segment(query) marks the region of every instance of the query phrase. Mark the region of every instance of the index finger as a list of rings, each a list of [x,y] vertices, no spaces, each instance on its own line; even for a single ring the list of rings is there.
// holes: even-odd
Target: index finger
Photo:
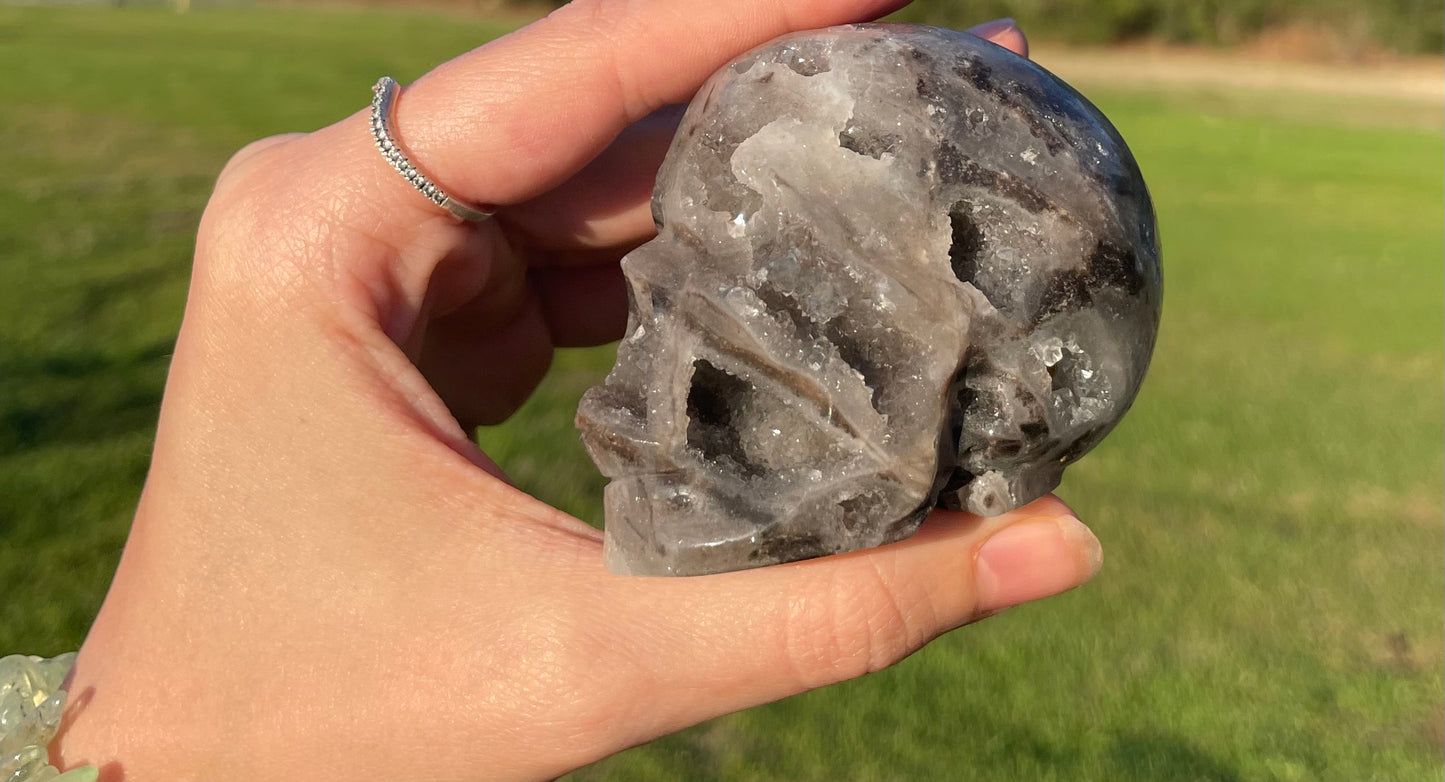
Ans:
[[[657,171],[686,107],[677,104],[655,112],[629,126],[610,145],[561,186],[507,211],[507,226],[520,232],[529,246],[555,252],[541,259],[550,265],[566,266],[591,265],[607,257],[594,251],[599,248],[629,248],[650,238],[655,232],[649,204]],[[972,27],[967,31],[1027,58],[1029,42],[1011,19],[1001,19]]]
[[[710,0],[575,0],[542,20],[445,63],[403,91],[396,104],[395,129],[413,157],[448,192],[472,203],[507,204],[523,201],[559,184],[607,146],[625,126],[667,103],[684,102],[711,73],[739,53],[787,32],[874,19],[904,4],[906,0],[744,0],[720,3]],[[333,127],[343,132],[330,138],[332,153],[378,171],[367,180],[392,185],[382,197],[400,197],[407,189],[374,151],[361,114]]]

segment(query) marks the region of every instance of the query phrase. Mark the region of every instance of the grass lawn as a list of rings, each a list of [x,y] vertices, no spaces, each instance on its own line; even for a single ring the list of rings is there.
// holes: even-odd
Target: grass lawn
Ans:
[[[1094,526],[1106,549],[1106,568],[1089,587],[950,635],[888,672],[708,723],[576,772],[576,780],[799,779],[1192,781],[1197,780],[1415,780],[1439,777],[1445,740],[1442,618],[1445,614],[1442,305],[1442,132],[1366,100],[1316,101],[1307,97],[1110,91],[1086,88],[1130,140],[1157,198],[1167,269],[1165,319],[1154,367],[1133,412],[1109,441],[1070,471],[1060,492]],[[213,178],[232,150],[260,135],[316,127],[365,105],[378,74],[407,79],[503,30],[477,18],[389,12],[250,8],[173,15],[159,10],[0,8],[0,255],[0,650],[52,654],[77,647],[105,592],[144,476],[158,402],[184,298],[193,232]],[[545,385],[511,423],[480,433],[483,444],[525,489],[595,523],[601,484],[569,423],[578,395],[611,364],[608,349],[563,352]]]

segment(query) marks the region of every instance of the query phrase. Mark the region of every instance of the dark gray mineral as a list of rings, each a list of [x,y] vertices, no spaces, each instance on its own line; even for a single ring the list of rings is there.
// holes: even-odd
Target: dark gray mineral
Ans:
[[[935,505],[994,516],[1052,491],[1066,466],[1098,443],[1129,407],[1148,365],[1160,312],[1161,282],[1155,221],[1145,185],[1125,142],[1094,106],[1051,74],[1004,49],[965,34],[918,26],[867,25],[785,36],[747,54],[715,75],[693,100],[659,175],[652,205],[660,235],[622,261],[632,297],[628,329],[606,383],[587,392],[577,415],[585,446],[610,483],[606,490],[606,560],[614,572],[649,575],[712,573],[797,560],[884,544],[909,536]]]

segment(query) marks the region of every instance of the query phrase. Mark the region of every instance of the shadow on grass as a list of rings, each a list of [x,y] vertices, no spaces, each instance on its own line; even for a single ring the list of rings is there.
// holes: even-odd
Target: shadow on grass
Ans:
[[[1012,768],[1019,779],[1043,775],[1051,779],[1147,779],[1151,782],[1242,782],[1243,772],[1182,736],[1153,730],[1118,734],[1100,747],[1086,742],[1061,744],[1026,726],[993,726],[981,730],[971,742],[966,736],[930,754],[929,765],[950,767],[950,778],[972,780],[987,769]],[[830,778],[828,771],[845,773],[845,769],[815,769],[820,775],[798,777],[797,761],[782,743],[758,740],[726,717],[652,742],[644,748],[650,769],[664,778],[674,775],[696,780]],[[578,782],[627,777],[617,771],[629,768],[626,752],[615,761],[605,760],[565,777]],[[918,779],[908,770],[908,759],[874,758],[893,770],[871,779]],[[908,742],[880,739],[877,751],[886,754],[888,745]],[[839,760],[845,768],[858,760]]]
[[[174,341],[166,339],[126,352],[112,353],[83,349],[57,352],[48,355],[0,357],[0,390],[9,387],[9,392],[0,394],[12,400],[0,413],[0,458],[42,445],[90,443],[154,428]]]
[[[1243,778],[1238,770],[1193,745],[1183,737],[1161,733],[1136,733],[1116,737],[1109,756],[1119,772],[1132,772],[1136,776],[1142,773],[1156,782],[1238,782]]]
[[[1116,734],[1101,751],[1081,745],[1051,742],[1025,727],[1015,727],[1011,739],[1001,745],[1017,758],[1032,759],[1039,768],[1052,769],[1067,778],[1072,775],[1094,779],[1148,779],[1152,782],[1240,782],[1243,778],[1239,770],[1190,741],[1187,737],[1159,731],[1145,731]]]

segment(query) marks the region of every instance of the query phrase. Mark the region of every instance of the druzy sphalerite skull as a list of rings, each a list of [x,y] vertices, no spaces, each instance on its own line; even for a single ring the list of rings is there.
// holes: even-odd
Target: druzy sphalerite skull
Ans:
[[[908,536],[935,505],[992,515],[1020,506],[1055,488],[1065,466],[1097,444],[1129,407],[1147,367],[1159,318],[1161,282],[1154,215],[1144,183],[1126,144],[1098,110],[1051,74],[1008,51],[965,34],[917,26],[867,25],[785,36],[747,54],[715,75],[692,101],[660,172],[652,204],[660,235],[622,261],[632,295],[629,325],[606,383],[587,392],[577,415],[584,443],[611,483],[606,490],[606,559],[612,571],[639,574],[703,574],[796,560],[888,543]]]

